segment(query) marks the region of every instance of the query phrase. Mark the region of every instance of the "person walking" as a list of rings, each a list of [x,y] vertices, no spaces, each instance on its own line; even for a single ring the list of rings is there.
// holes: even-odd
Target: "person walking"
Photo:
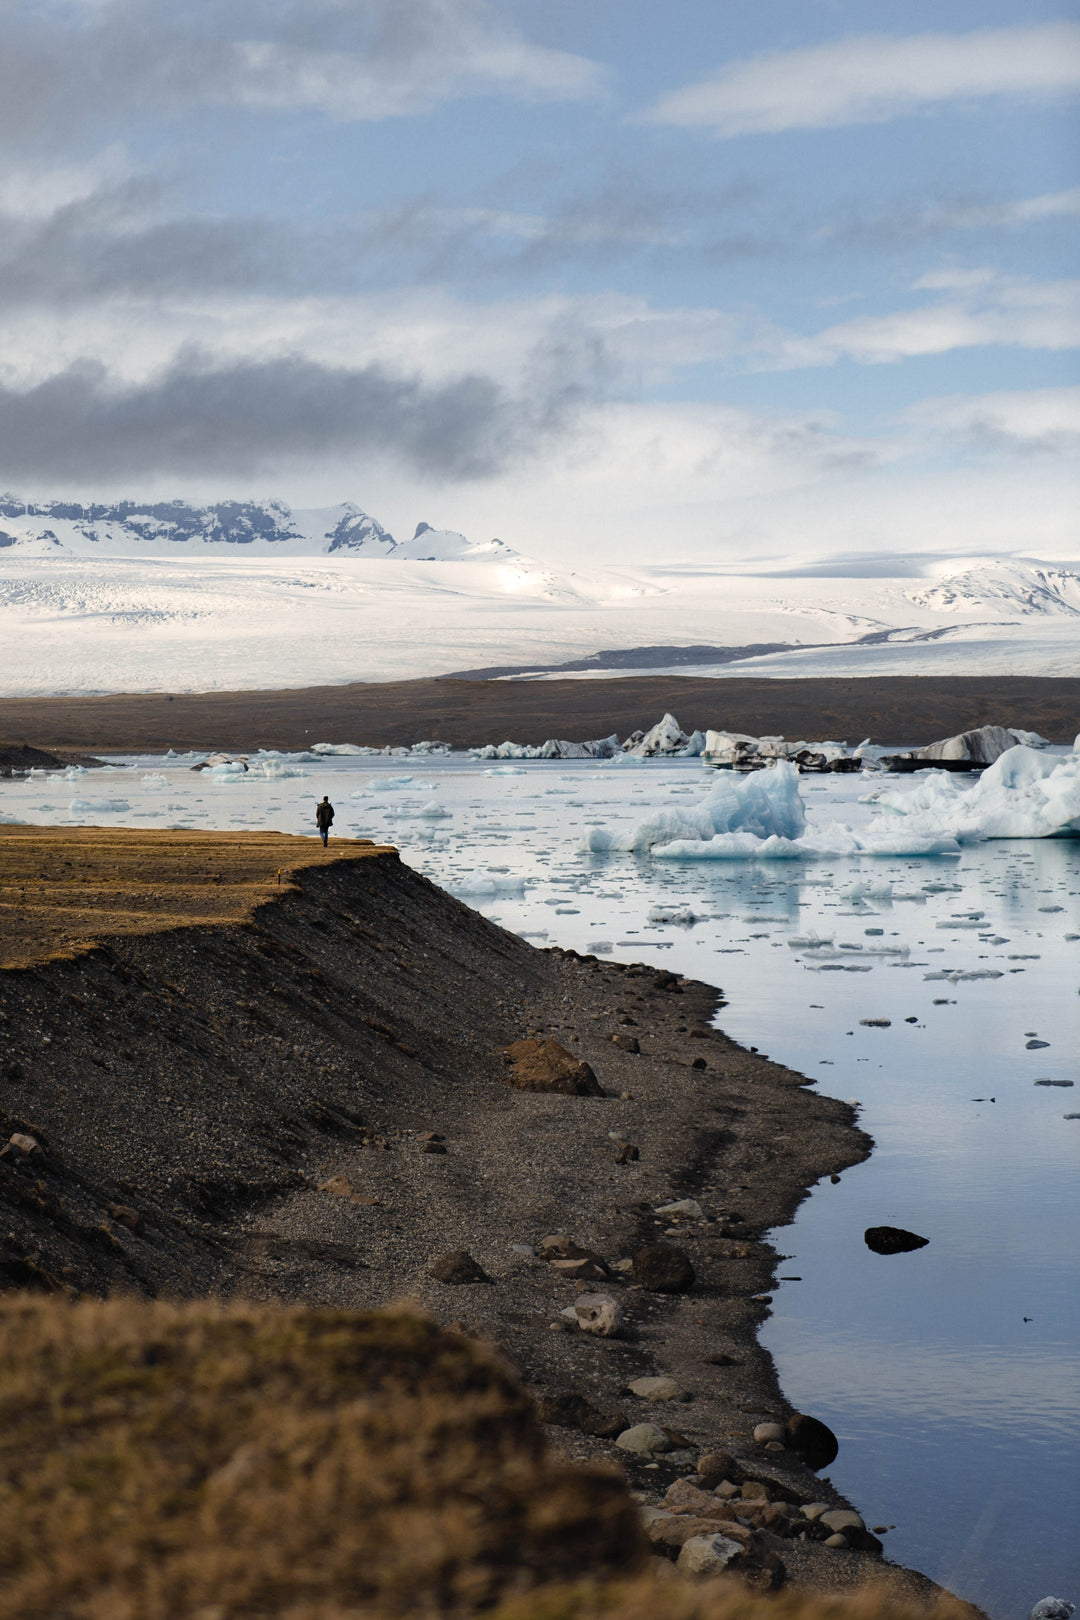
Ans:
[[[334,818],[334,809],[325,795],[322,801],[316,806],[315,818],[318,830],[325,848],[327,844],[329,830]]]

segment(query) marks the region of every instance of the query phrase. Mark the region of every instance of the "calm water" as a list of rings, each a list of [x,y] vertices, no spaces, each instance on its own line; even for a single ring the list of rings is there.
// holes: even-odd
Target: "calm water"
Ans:
[[[1021,1616],[1047,1592],[1080,1600],[1080,1368],[1080,1117],[1080,1032],[1080,841],[987,843],[953,858],[831,859],[814,863],[749,861],[681,864],[578,852],[589,824],[630,825],[653,808],[699,797],[705,776],[696,761],[627,765],[538,761],[498,775],[473,762],[340,759],[288,766],[307,775],[221,784],[156,759],[77,779],[0,784],[0,813],[39,822],[309,829],[315,799],[328,791],[338,808],[336,829],[395,840],[407,860],[512,930],[546,942],[662,964],[722,986],[731,1001],[720,1017],[727,1032],[814,1077],[827,1092],[861,1101],[861,1121],[878,1144],[870,1161],[819,1187],[774,1241],[802,1281],[778,1285],[764,1336],[792,1402],[829,1422],[842,1444],[830,1476],[872,1522],[896,1525],[885,1538],[889,1556],[920,1568],[1003,1620]],[[838,778],[803,782],[811,819],[859,821],[866,780]],[[864,1227],[884,1223],[909,1227],[932,1241],[912,1255],[876,1257],[862,1243]],[[651,907],[688,906],[700,920],[690,924],[649,922]],[[128,810],[70,811],[71,799],[124,801]],[[1076,1080],[1072,1089],[1035,1085],[1037,1079]],[[889,1018],[889,1028],[863,1026],[862,1018]],[[929,975],[998,974],[973,980]]]

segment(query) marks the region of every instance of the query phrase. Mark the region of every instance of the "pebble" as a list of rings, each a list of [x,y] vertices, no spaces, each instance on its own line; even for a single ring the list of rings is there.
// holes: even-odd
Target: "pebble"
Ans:
[[[655,1402],[660,1401],[685,1401],[689,1398],[685,1390],[670,1376],[646,1376],[633,1380],[627,1387],[630,1393],[643,1400]]]
[[[436,1259],[429,1268],[429,1274],[438,1281],[448,1285],[459,1285],[479,1283],[489,1283],[493,1281],[467,1251],[452,1251]]]
[[[830,1548],[839,1549],[847,1548],[849,1544],[847,1537],[843,1534],[838,1532],[832,1534],[824,1540],[823,1545]]]
[[[631,1427],[618,1436],[615,1442],[617,1448],[639,1455],[650,1456],[669,1452],[674,1448],[664,1431],[653,1423],[643,1423]]]

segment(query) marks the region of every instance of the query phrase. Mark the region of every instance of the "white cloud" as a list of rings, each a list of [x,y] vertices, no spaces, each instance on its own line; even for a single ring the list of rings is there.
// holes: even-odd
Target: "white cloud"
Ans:
[[[1027,390],[1000,391],[977,395],[959,394],[921,401],[904,413],[904,420],[929,439],[943,435],[998,455],[1005,450],[1018,455],[1074,455],[1080,448],[1080,385]]]
[[[962,348],[1004,346],[1059,351],[1080,345],[1080,281],[1034,282],[996,277],[993,272],[948,267],[920,278],[914,288],[954,294],[931,306],[852,318],[808,338],[780,336],[772,356],[764,352],[760,362],[764,367],[813,366],[848,358],[864,364],[882,364],[919,356],[940,355]]]
[[[878,35],[855,36],[808,49],[769,53],[730,63],[708,78],[663,96],[645,115],[650,122],[705,128],[721,136],[882,122],[942,103],[993,97],[1028,98],[1054,96],[1080,89],[1080,23],[1064,22],[1025,27],[978,30],[964,34]]]

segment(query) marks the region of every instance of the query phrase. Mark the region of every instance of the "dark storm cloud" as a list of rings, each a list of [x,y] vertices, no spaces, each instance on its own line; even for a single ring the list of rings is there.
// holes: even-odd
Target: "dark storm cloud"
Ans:
[[[390,454],[420,475],[466,479],[488,477],[531,455],[570,425],[574,411],[590,394],[583,373],[591,362],[553,347],[538,355],[531,376],[545,385],[515,399],[491,378],[473,374],[435,385],[378,367],[332,367],[293,354],[267,360],[215,361],[198,351],[185,351],[159,377],[134,385],[119,385],[99,362],[80,362],[25,390],[0,386],[0,480],[102,478],[171,472],[240,474],[275,468],[285,459],[316,460],[328,454]]]

